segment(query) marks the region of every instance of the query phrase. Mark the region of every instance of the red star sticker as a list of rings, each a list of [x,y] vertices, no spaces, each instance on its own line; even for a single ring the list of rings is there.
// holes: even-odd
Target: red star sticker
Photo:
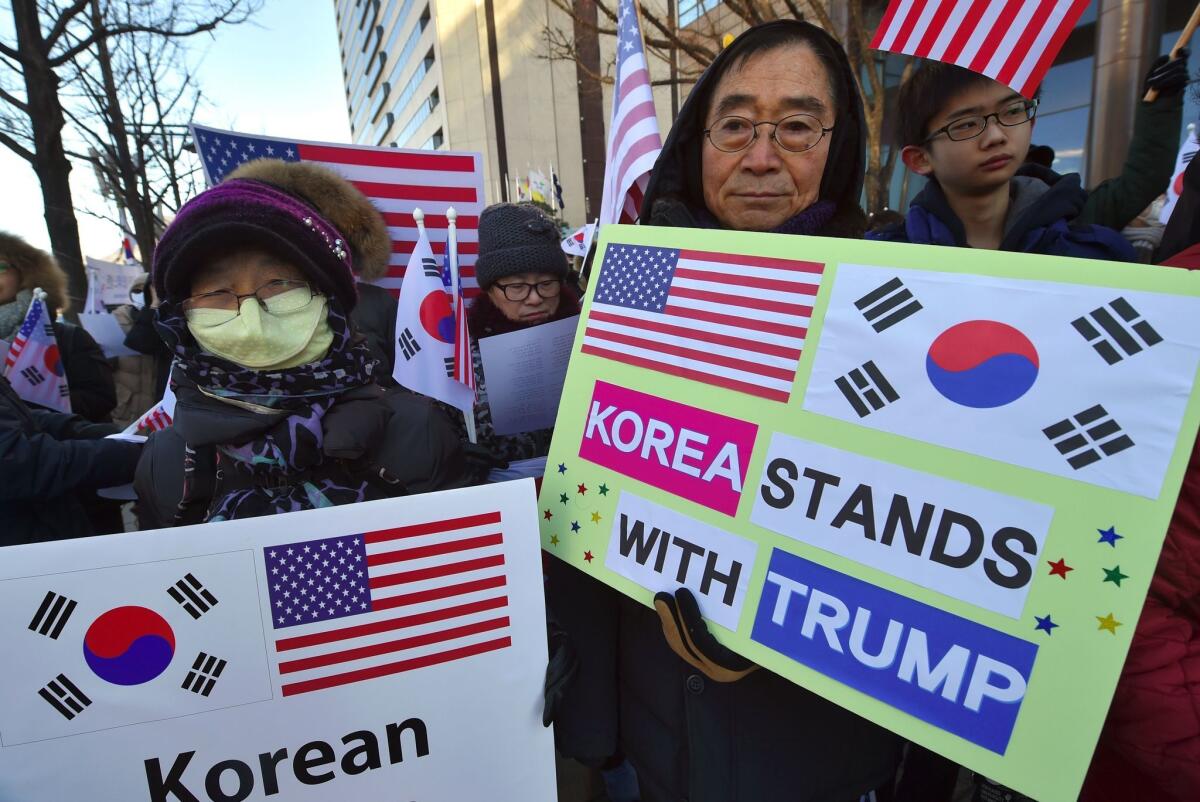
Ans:
[[[553,517],[552,512],[548,509],[547,508],[544,512],[544,519],[548,521]]]
[[[589,563],[594,559],[593,554],[589,551],[585,551],[584,559]]]
[[[586,485],[581,483],[577,486],[577,490],[578,494],[586,494],[587,490]]]
[[[1074,569],[1066,564],[1064,559],[1062,557],[1057,561],[1048,561],[1048,563],[1051,567],[1050,571],[1050,575],[1057,575],[1065,579],[1067,578],[1067,572],[1074,570]]]

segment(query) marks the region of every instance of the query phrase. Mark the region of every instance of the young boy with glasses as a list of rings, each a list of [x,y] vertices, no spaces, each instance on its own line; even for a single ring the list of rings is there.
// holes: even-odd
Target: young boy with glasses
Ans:
[[[898,128],[903,162],[910,170],[929,179],[929,184],[912,202],[904,221],[867,234],[871,239],[1126,261],[1135,260],[1133,249],[1116,230],[1076,221],[1087,199],[1078,174],[1017,175],[1029,149],[1038,103],[987,77],[947,63],[927,62],[900,87]]]

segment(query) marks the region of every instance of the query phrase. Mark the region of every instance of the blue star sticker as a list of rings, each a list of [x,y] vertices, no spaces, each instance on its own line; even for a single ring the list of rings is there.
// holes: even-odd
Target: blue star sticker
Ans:
[[[565,463],[558,463],[557,469],[559,474],[565,474],[567,470]]]
[[[1061,626],[1051,621],[1051,615],[1048,614],[1044,617],[1034,616],[1037,622],[1035,629],[1043,631],[1049,635],[1052,634],[1052,629]]]
[[[1098,543],[1107,543],[1114,548],[1118,539],[1125,537],[1115,532],[1115,526],[1111,526],[1107,529],[1097,529],[1100,535]]]
[[[571,532],[578,532],[580,529],[580,524],[576,521],[572,521],[571,526]]]

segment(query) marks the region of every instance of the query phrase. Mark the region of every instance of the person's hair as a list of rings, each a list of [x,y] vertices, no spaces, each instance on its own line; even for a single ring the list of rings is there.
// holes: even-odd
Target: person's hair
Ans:
[[[811,35],[804,26],[766,26],[754,36],[740,37],[730,45],[731,51],[724,75],[740,69],[751,59],[768,52],[792,45],[805,45],[814,52],[825,71],[830,94],[834,104],[833,113],[837,115],[848,106],[849,101],[836,77],[840,72],[839,59],[825,37]],[[711,90],[705,108],[706,117],[711,108],[712,97]]]
[[[33,246],[20,237],[5,231],[0,231],[0,262],[5,262],[19,273],[21,277],[20,289],[33,289],[39,287],[47,294],[47,304],[52,313],[69,309],[68,283],[66,274],[49,253]]]
[[[949,63],[934,61],[925,61],[900,87],[897,100],[898,118],[897,133],[900,146],[922,145],[930,133],[928,129],[933,120],[965,91],[992,83],[992,79],[986,76]]]
[[[1048,168],[1052,168],[1056,155],[1054,149],[1045,145],[1035,145],[1030,148],[1026,156],[1025,163],[1030,164],[1034,164]]]

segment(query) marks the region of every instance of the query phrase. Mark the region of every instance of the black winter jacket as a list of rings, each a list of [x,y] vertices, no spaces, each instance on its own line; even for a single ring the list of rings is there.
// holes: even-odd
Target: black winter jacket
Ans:
[[[117,403],[115,383],[111,366],[98,343],[83,327],[72,324],[55,322],[53,326],[69,390],[72,412],[90,421],[98,423],[111,421],[111,414]]]
[[[124,484],[132,480],[140,449],[136,444],[102,438],[116,431],[116,426],[90,423],[80,417],[31,408],[18,397],[7,380],[0,376],[0,546],[53,540],[90,535],[94,530],[77,495],[95,488]]]
[[[676,656],[667,645],[656,613],[554,558],[547,561],[549,611],[566,632],[579,659],[579,673],[565,696],[556,720],[556,742],[562,754],[596,766],[622,751],[636,769],[645,802],[848,802],[892,782],[902,743],[895,735],[763,668],[727,685],[708,680]],[[697,84],[674,125],[652,175],[642,207],[644,220],[654,225],[688,225],[703,202],[699,194],[699,139],[708,95],[738,44],[722,52]],[[842,55],[840,80],[852,103],[839,120],[820,196],[837,203],[837,212],[824,234],[857,238],[863,234],[863,216],[857,205],[863,178],[865,127],[848,65]],[[799,24],[788,20],[763,27]]]
[[[394,368],[394,359],[396,340],[395,330],[398,302],[387,289],[360,281],[356,285],[359,297],[351,315],[353,325],[356,332],[363,336],[372,356],[379,360],[380,366],[376,373],[376,379],[381,386],[390,387],[396,385],[392,375]]]

